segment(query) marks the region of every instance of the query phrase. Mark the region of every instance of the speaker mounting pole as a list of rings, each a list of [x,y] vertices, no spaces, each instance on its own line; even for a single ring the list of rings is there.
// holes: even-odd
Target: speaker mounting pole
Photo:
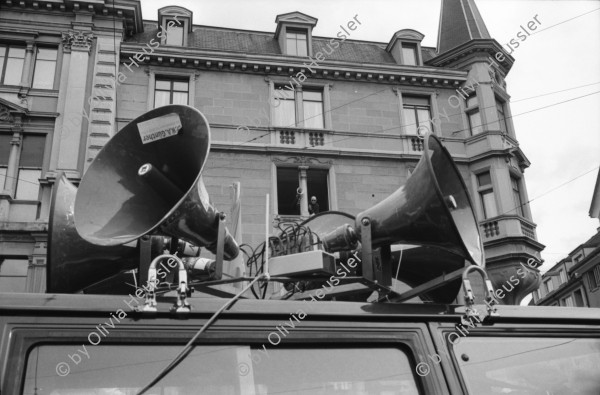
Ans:
[[[361,220],[361,234],[362,256],[362,274],[365,279],[369,281],[376,281],[373,270],[373,254],[371,234],[371,222],[369,218],[366,217]]]
[[[369,281],[377,284],[382,287],[387,288],[391,287],[392,283],[391,251],[389,243],[373,250],[372,244],[371,223],[370,218],[366,217],[360,221],[361,227],[362,261],[362,268],[363,278]]]
[[[227,216],[223,213],[219,213],[218,218],[219,218],[218,225],[218,233],[216,253],[216,261],[214,277],[215,280],[221,280],[223,271],[224,248],[226,233],[225,220]]]

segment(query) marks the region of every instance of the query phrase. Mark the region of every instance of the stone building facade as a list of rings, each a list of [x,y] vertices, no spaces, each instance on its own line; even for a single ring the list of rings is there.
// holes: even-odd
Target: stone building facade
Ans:
[[[157,20],[142,20],[139,1],[60,2],[2,0],[0,15],[0,50],[5,52],[0,87],[0,219],[0,290],[43,292],[49,198],[57,171],[62,170],[76,184],[100,149],[118,130],[146,111],[167,103],[187,104],[200,110],[210,122],[212,146],[203,178],[214,205],[228,213],[232,204],[231,184],[241,182],[243,242],[254,246],[263,239],[265,194],[271,195],[270,219],[275,223],[308,216],[308,197],[316,195],[322,210],[335,210],[356,214],[384,199],[406,181],[423,152],[421,136],[429,131],[440,137],[453,156],[471,194],[483,238],[488,272],[496,284],[501,284],[530,258],[538,259],[543,246],[537,240],[528,201],[524,173],[530,163],[519,147],[511,117],[510,100],[504,79],[515,60],[490,36],[473,0],[443,0],[437,48],[422,46],[423,34],[411,29],[398,30],[387,42],[367,42],[353,39],[363,22],[360,15],[348,15],[341,21],[338,35],[324,38],[313,34],[319,22],[316,17],[297,12],[278,15],[272,31],[251,31],[208,26],[183,7],[169,5],[158,10]],[[503,303],[517,303],[540,283],[536,270]],[[306,193],[296,195],[298,186]]]

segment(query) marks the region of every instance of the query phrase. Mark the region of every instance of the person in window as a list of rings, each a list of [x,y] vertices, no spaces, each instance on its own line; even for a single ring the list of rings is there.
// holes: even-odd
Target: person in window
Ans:
[[[311,200],[308,206],[308,210],[311,215],[314,215],[319,213],[320,209],[319,210],[319,205],[315,196],[313,196],[312,195]]]

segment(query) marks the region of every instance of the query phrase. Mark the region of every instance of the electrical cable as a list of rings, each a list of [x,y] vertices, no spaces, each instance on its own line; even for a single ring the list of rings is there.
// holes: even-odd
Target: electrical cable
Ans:
[[[600,10],[600,8],[599,8],[592,10],[585,13],[581,14],[578,15],[550,26],[546,28],[533,32],[532,35],[534,35],[540,33],[540,32],[548,30],[562,24],[578,18],[594,12]]]
[[[600,82],[595,82],[593,83],[587,84],[569,88],[562,90],[541,94],[522,99],[511,101],[511,104],[519,101],[523,101],[552,94],[580,88],[597,84],[599,84]],[[506,119],[514,118],[514,117],[538,110],[567,102],[598,93],[598,91],[590,94],[577,97],[561,102],[556,103],[543,107],[507,117]],[[398,126],[373,132],[372,134],[377,134],[382,132],[401,128],[403,127],[417,125],[417,123],[413,123],[400,126]],[[315,116],[319,116],[352,103],[373,95],[372,94],[359,99],[355,100],[325,112],[322,114],[318,114]],[[327,144],[346,140],[352,138],[361,137],[359,136],[349,136],[343,139],[340,139],[329,142]],[[37,182],[34,182],[22,179],[21,181],[36,185],[41,185]],[[447,117],[450,118],[464,115],[460,112]],[[470,129],[462,129],[457,131],[452,132],[453,135],[464,131],[468,131]],[[240,146],[255,139],[255,138],[241,143],[234,146]],[[493,106],[480,107],[479,110],[495,107],[495,105]],[[16,179],[19,178],[6,175],[4,176],[8,178]],[[271,133],[270,132],[257,137],[258,138],[263,137]],[[307,149],[311,147],[306,146],[300,149]],[[484,124],[482,126],[491,124],[492,122]],[[386,90],[384,90],[374,93],[377,94]]]
[[[522,204],[502,213],[502,214],[499,215],[503,215],[515,210],[528,204],[533,201],[542,197],[568,184],[594,171],[600,169],[600,166],[596,166],[596,167],[581,174],[559,185],[554,187],[543,193],[542,194],[535,197]]]
[[[142,395],[146,392],[163,378],[173,369],[192,351],[194,347],[193,343],[199,336],[207,330],[210,325],[218,318],[221,313],[227,309],[258,281],[264,279],[269,280],[269,275],[261,274],[253,279],[248,285],[237,294],[226,302],[223,306],[212,315],[209,319],[188,342],[176,357],[160,372],[157,375],[149,384],[142,388],[136,395]]]
[[[505,117],[505,119],[510,119],[522,115],[537,111],[558,105],[593,95],[600,93],[600,90],[589,94],[583,95],[560,102],[555,103],[524,112],[517,114]],[[391,128],[383,129],[371,134],[379,134],[383,132],[401,128],[401,126],[396,126]],[[326,144],[331,144],[335,142],[340,142],[351,138],[360,137],[358,136],[348,136],[348,137],[341,139],[331,141]],[[465,128],[451,133],[456,134],[462,132],[471,130],[469,128]],[[495,123],[497,121],[493,121],[480,125],[485,126]],[[306,149],[310,147],[304,147],[301,149]]]

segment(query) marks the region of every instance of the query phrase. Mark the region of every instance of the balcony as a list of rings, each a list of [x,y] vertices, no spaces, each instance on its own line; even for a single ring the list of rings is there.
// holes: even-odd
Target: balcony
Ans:
[[[522,217],[511,215],[505,215],[496,217],[480,222],[480,229],[482,238],[484,242],[499,239],[505,237],[525,237],[533,240],[537,240],[536,231],[535,232],[536,225]]]
[[[317,147],[324,146],[330,142],[330,135],[329,131],[312,129],[288,128],[277,127],[275,130],[275,139],[274,144],[280,146],[303,148],[304,147]]]

